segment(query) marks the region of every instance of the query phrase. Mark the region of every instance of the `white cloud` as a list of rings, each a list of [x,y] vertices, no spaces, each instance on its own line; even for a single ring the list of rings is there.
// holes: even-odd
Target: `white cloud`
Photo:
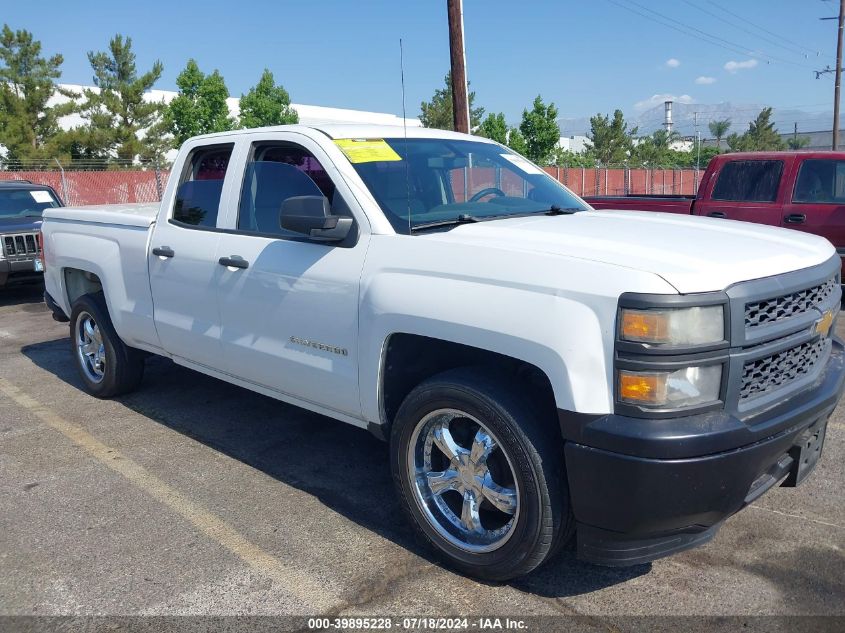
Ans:
[[[670,58],[665,62],[665,66],[669,68],[675,68],[680,67],[681,63],[678,59],[674,58]]]
[[[634,105],[634,109],[640,112],[650,109],[656,106],[661,105],[666,101],[673,101],[677,103],[693,103],[693,98],[689,95],[676,95],[665,93],[661,94],[655,94],[648,98],[637,102]]]
[[[743,61],[737,61],[731,60],[724,64],[724,69],[731,73],[736,73],[741,70],[750,69],[754,68],[758,65],[758,61],[755,59],[750,59]]]
[[[715,83],[717,81],[716,78],[709,76],[700,76],[695,79],[694,83],[698,85],[707,85]]]

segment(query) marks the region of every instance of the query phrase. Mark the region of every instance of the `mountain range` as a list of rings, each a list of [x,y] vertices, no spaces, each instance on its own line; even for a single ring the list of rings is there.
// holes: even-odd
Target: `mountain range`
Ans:
[[[753,120],[765,106],[761,104],[737,104],[729,102],[714,104],[683,103],[675,101],[673,105],[673,129],[683,136],[694,136],[696,132],[696,117],[703,140],[711,136],[707,124],[714,120],[730,119],[732,123],[729,133],[736,132],[741,133],[747,130],[749,122]],[[773,108],[773,119],[779,132],[784,133],[792,132],[797,122],[799,133],[832,129],[832,110],[805,110],[793,108]],[[636,126],[640,135],[647,135],[663,127],[665,105],[661,104],[645,111],[630,119],[626,117],[629,129]],[[561,136],[586,135],[590,130],[590,117],[560,118]]]

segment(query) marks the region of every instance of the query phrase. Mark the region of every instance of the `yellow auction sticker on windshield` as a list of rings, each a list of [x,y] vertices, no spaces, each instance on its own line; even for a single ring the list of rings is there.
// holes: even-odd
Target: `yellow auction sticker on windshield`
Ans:
[[[371,162],[396,161],[402,160],[400,156],[382,139],[335,139],[335,143],[353,164]]]

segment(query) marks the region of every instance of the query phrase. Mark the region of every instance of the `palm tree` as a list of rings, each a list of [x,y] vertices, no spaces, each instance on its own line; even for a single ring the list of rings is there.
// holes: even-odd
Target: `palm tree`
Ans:
[[[708,125],[710,132],[716,139],[717,143],[717,148],[720,148],[721,141],[725,136],[727,132],[730,128],[732,123],[730,119],[726,119],[722,120],[712,120]]]
[[[799,150],[809,145],[811,139],[806,136],[802,136],[798,137],[789,138],[787,141],[788,148],[791,150]]]

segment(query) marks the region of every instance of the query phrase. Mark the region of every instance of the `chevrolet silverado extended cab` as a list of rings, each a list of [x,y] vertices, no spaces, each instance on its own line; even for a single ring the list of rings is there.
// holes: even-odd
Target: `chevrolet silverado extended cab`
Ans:
[[[697,194],[693,196],[641,195],[584,197],[594,209],[615,209],[653,211],[737,220],[783,227],[823,236],[833,243],[841,257],[845,257],[845,153],[829,151],[801,151],[797,152],[751,152],[716,155],[710,162],[701,179]]]
[[[163,355],[186,367],[360,427],[389,441],[390,462],[399,498],[419,536],[459,570],[488,579],[505,579],[532,571],[574,535],[581,558],[606,565],[631,565],[664,556],[711,540],[725,520],[774,486],[800,484],[820,458],[828,418],[839,399],[843,381],[843,345],[832,334],[841,296],[838,255],[826,239],[772,227],[645,213],[595,211],[528,160],[489,140],[432,129],[329,125],[265,128],[192,138],[182,146],[160,205],[48,209],[43,229],[48,302],[70,321],[70,348],[85,390],[97,397],[116,396],[139,386],[147,353]]]
[[[61,201],[52,188],[46,185],[34,184],[27,180],[0,181],[0,288],[17,283],[42,281],[42,270],[38,235],[44,209],[61,206]]]

